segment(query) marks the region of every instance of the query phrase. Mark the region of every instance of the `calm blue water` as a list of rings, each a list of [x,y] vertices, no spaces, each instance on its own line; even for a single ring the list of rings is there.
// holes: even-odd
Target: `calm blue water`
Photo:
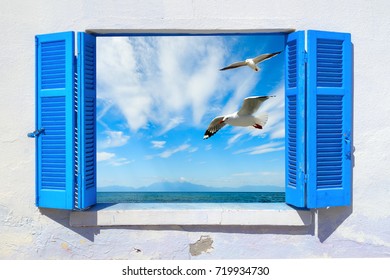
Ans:
[[[233,203],[264,203],[285,202],[285,192],[97,192],[97,197],[98,203]]]

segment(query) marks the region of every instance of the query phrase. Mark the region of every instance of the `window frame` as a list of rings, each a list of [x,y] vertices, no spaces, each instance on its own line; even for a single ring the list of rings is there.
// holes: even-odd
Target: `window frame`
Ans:
[[[343,45],[342,56],[346,57],[343,66],[343,84],[346,88],[347,102],[352,103],[352,59],[350,34],[334,32],[310,31],[294,31],[293,29],[232,31],[224,30],[219,33],[211,31],[177,30],[172,31],[160,30],[113,30],[92,29],[78,33],[78,53],[72,61],[72,67],[78,69],[73,71],[77,80],[74,84],[77,89],[74,96],[76,105],[75,114],[77,121],[72,120],[76,128],[76,144],[74,149],[75,173],[75,178],[71,179],[73,186],[69,192],[75,195],[73,204],[62,206],[46,204],[42,204],[39,199],[40,187],[38,178],[36,189],[37,195],[36,206],[72,210],[80,210],[87,209],[96,204],[96,127],[93,128],[94,132],[95,155],[93,160],[94,164],[94,185],[89,191],[84,180],[86,175],[85,158],[83,147],[85,143],[83,134],[85,121],[83,116],[86,107],[84,97],[86,90],[84,75],[87,65],[83,62],[86,38],[103,36],[154,35],[202,35],[268,33],[283,33],[290,34],[289,37],[298,35],[300,44],[304,46],[307,40],[309,48],[312,41],[309,37],[324,36],[328,40],[332,40],[332,34],[342,34]],[[334,203],[318,201],[316,197],[308,200],[309,186],[308,169],[307,163],[311,158],[307,159],[308,150],[307,146],[311,135],[304,126],[305,148],[304,162],[299,171],[299,179],[304,189],[299,193],[300,201],[296,202],[292,199],[287,199],[287,187],[286,188],[286,204],[307,209],[331,206],[347,206],[351,204],[352,181],[352,134],[352,106],[348,112],[351,116],[349,132],[343,132],[343,144],[342,153],[347,150],[346,158],[349,162],[345,168],[346,176],[350,177],[346,182],[350,186],[344,186],[343,198]],[[316,62],[317,56],[300,47],[297,64],[301,70],[297,75],[302,91],[304,87],[304,96],[300,99],[306,101],[310,95],[315,94],[308,79],[315,79],[310,77],[314,70],[307,64]],[[38,35],[36,41],[36,53],[37,61],[36,80],[37,104],[39,104],[40,80],[39,59],[40,49],[39,40],[43,35]],[[39,166],[40,155],[38,150],[41,133],[28,134],[37,140],[37,166]],[[93,63],[95,68],[93,81],[96,99],[96,52],[95,50]],[[304,108],[303,117],[305,124],[308,120],[306,109],[315,105],[301,104]],[[286,86],[288,77],[288,50],[285,54],[286,66]],[[316,195],[317,186],[315,186],[311,196]],[[37,168],[37,179],[39,175],[41,169]],[[38,120],[36,132],[40,129]],[[348,49],[348,53],[344,53],[344,48]],[[96,105],[94,115],[96,121]],[[286,132],[288,125],[286,116]],[[37,107],[37,121],[39,113]],[[287,143],[286,152],[289,148]],[[286,186],[289,184],[286,179]],[[286,167],[288,162],[286,157]],[[286,102],[286,111],[288,106]]]

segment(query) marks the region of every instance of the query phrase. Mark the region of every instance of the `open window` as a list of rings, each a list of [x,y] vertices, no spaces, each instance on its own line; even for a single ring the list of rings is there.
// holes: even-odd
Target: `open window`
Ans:
[[[284,202],[285,155],[284,108],[284,50],[287,33],[252,33],[248,34],[184,35],[180,34],[158,35],[105,36],[97,38],[97,184],[98,203],[125,203],[144,202],[167,203],[171,202],[184,203],[249,203]],[[247,103],[261,105],[253,114],[258,117],[262,127],[254,128],[254,123],[244,126],[221,125],[219,131],[205,132],[214,118],[232,113],[238,110],[247,97]],[[259,57],[255,70],[239,62],[240,67],[223,67],[252,57]]]
[[[350,34],[318,31],[298,32],[289,33],[284,51],[285,65],[285,123],[286,139],[285,143],[286,203],[299,207],[314,208],[333,206],[350,205],[351,200],[352,170],[352,59]],[[36,131],[29,136],[36,138],[36,206],[41,207],[64,209],[85,209],[96,203],[97,182],[96,163],[97,144],[96,127],[96,36],[100,35],[81,32],[77,33],[77,55],[75,55],[75,37],[73,32],[55,33],[36,36]]]

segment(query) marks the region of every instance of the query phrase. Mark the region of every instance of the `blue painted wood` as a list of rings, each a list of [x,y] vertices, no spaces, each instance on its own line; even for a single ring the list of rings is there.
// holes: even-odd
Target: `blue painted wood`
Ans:
[[[307,111],[307,172],[308,176],[307,187],[307,208],[318,208],[332,206],[346,206],[351,204],[352,172],[352,58],[351,35],[346,33],[327,32],[310,30],[307,34],[308,39],[307,46],[308,53],[307,70],[307,100],[308,104]]]
[[[306,81],[305,70],[305,36],[304,31],[298,31],[288,35],[285,56],[285,92],[286,140],[286,164],[286,203],[299,207],[305,207],[305,155],[306,157],[305,148],[305,115],[306,117],[305,108],[305,85]]]
[[[77,96],[78,116],[77,143],[76,150],[78,157],[77,171],[78,177],[76,191],[76,208],[83,209],[87,208],[96,203],[96,194],[97,190],[96,185],[96,38],[92,35],[82,32],[78,32],[78,58],[77,62],[78,84],[78,98]]]
[[[73,209],[74,169],[74,129],[75,119],[74,96],[74,32],[69,32],[40,35],[36,35],[36,129],[44,129],[42,133],[36,136],[36,205],[39,207],[65,209]]]

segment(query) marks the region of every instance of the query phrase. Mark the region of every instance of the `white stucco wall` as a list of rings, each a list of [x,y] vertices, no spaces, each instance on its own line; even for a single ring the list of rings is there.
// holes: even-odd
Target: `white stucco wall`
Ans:
[[[0,50],[0,259],[190,259],[257,258],[361,257],[390,257],[390,152],[388,146],[390,142],[390,66],[390,56],[388,50],[390,43],[390,2],[386,0],[368,1],[363,0],[353,1],[332,0],[324,1],[303,0],[295,1],[222,0],[122,1],[52,1],[44,0],[28,1],[14,0],[0,3],[0,25],[2,32]],[[34,34],[72,30],[79,31],[98,28],[133,29],[202,29],[206,30],[292,28],[304,30],[311,29],[351,32],[354,45],[354,118],[355,159],[353,197],[353,207],[320,210],[318,218],[319,227],[295,227],[187,226],[95,228],[69,228],[69,213],[53,210],[41,211],[34,206],[34,140],[26,138],[26,133],[35,129],[34,112]],[[191,245],[203,237],[206,244],[212,244],[209,250],[198,255],[193,253]]]

